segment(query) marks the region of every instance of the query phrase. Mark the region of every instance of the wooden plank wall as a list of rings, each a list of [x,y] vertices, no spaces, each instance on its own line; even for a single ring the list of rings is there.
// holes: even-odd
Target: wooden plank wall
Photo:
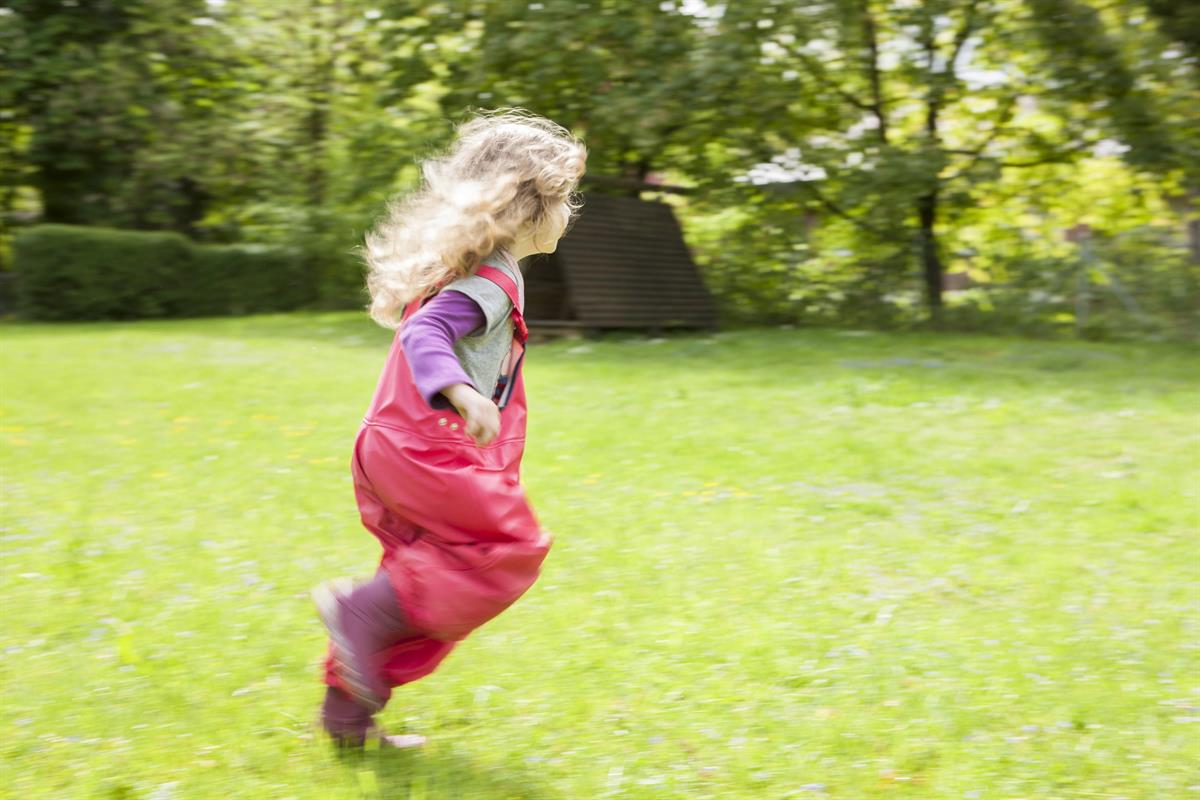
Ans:
[[[717,322],[715,305],[689,253],[671,208],[665,204],[630,198],[589,194],[573,227],[559,243],[556,257],[567,291],[570,310],[580,326],[600,328],[664,328],[679,327],[714,328]],[[531,288],[537,275],[531,270]]]

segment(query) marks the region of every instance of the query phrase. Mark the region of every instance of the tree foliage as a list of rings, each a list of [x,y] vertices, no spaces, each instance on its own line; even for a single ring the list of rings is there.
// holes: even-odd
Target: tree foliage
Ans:
[[[1115,4],[1089,0],[750,0],[726,5],[689,0],[440,0],[305,0],[284,4],[269,0],[14,0],[0,17],[0,47],[9,79],[3,83],[3,210],[11,218],[33,191],[43,220],[182,231],[207,240],[300,244],[323,276],[322,298],[331,303],[360,300],[353,248],[389,196],[416,183],[418,159],[444,142],[469,109],[519,104],[566,124],[588,140],[591,174],[625,181],[617,191],[650,179],[691,188],[677,204],[698,257],[729,310],[760,318],[862,317],[878,321],[920,307],[939,315],[946,272],[968,272],[975,284],[1007,284],[1023,271],[1074,270],[1058,225],[1092,224],[1097,236],[1184,257],[1180,268],[1190,281],[1200,260],[1200,150],[1197,16],[1191,3],[1154,0]],[[1097,204],[1126,209],[1122,215],[1096,214]],[[1155,234],[1127,237],[1134,221]]]

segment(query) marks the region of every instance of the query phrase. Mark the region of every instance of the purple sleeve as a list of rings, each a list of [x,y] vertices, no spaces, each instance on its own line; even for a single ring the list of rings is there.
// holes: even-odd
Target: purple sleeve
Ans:
[[[475,386],[464,370],[453,349],[454,342],[485,325],[486,319],[484,312],[473,299],[458,291],[449,291],[438,294],[405,323],[400,334],[402,346],[410,367],[416,388],[429,405],[434,408],[447,408],[451,405],[440,392],[451,385],[462,383]]]

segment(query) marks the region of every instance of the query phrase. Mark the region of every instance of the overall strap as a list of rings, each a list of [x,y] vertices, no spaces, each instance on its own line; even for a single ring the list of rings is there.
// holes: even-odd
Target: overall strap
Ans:
[[[402,314],[401,321],[405,322],[418,311],[428,302],[435,297],[446,284],[443,282],[421,296],[416,297],[407,304]]]
[[[476,269],[474,274],[495,284],[505,292],[513,306],[512,317],[514,324],[514,335],[522,345],[528,340],[528,331],[522,312],[520,294],[517,284],[508,274],[501,270],[487,265],[481,265]]]
[[[528,330],[523,316],[520,294],[516,283],[505,271],[486,265],[481,265],[476,269],[475,274],[492,282],[504,291],[513,305],[512,318],[514,325],[514,337],[508,360],[508,372],[500,376],[492,398],[502,410],[506,406],[516,384],[517,376],[523,361],[525,346],[528,336]]]
[[[418,311],[426,298],[418,297],[409,302],[406,306],[401,318],[402,322],[406,321]]]

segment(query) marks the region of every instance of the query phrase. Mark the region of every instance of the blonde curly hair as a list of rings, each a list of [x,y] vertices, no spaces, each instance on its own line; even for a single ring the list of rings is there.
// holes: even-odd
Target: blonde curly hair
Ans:
[[[524,110],[511,108],[480,112],[457,128],[455,140],[445,154],[422,163],[423,182],[414,192],[391,203],[387,214],[365,238],[364,257],[368,268],[367,283],[371,299],[368,309],[372,318],[384,327],[397,328],[405,305],[448,281],[469,275],[482,260],[500,248],[510,248],[523,231],[540,229],[545,222],[560,214],[564,228],[581,204],[575,190],[585,170],[587,151],[583,144],[562,126]]]

